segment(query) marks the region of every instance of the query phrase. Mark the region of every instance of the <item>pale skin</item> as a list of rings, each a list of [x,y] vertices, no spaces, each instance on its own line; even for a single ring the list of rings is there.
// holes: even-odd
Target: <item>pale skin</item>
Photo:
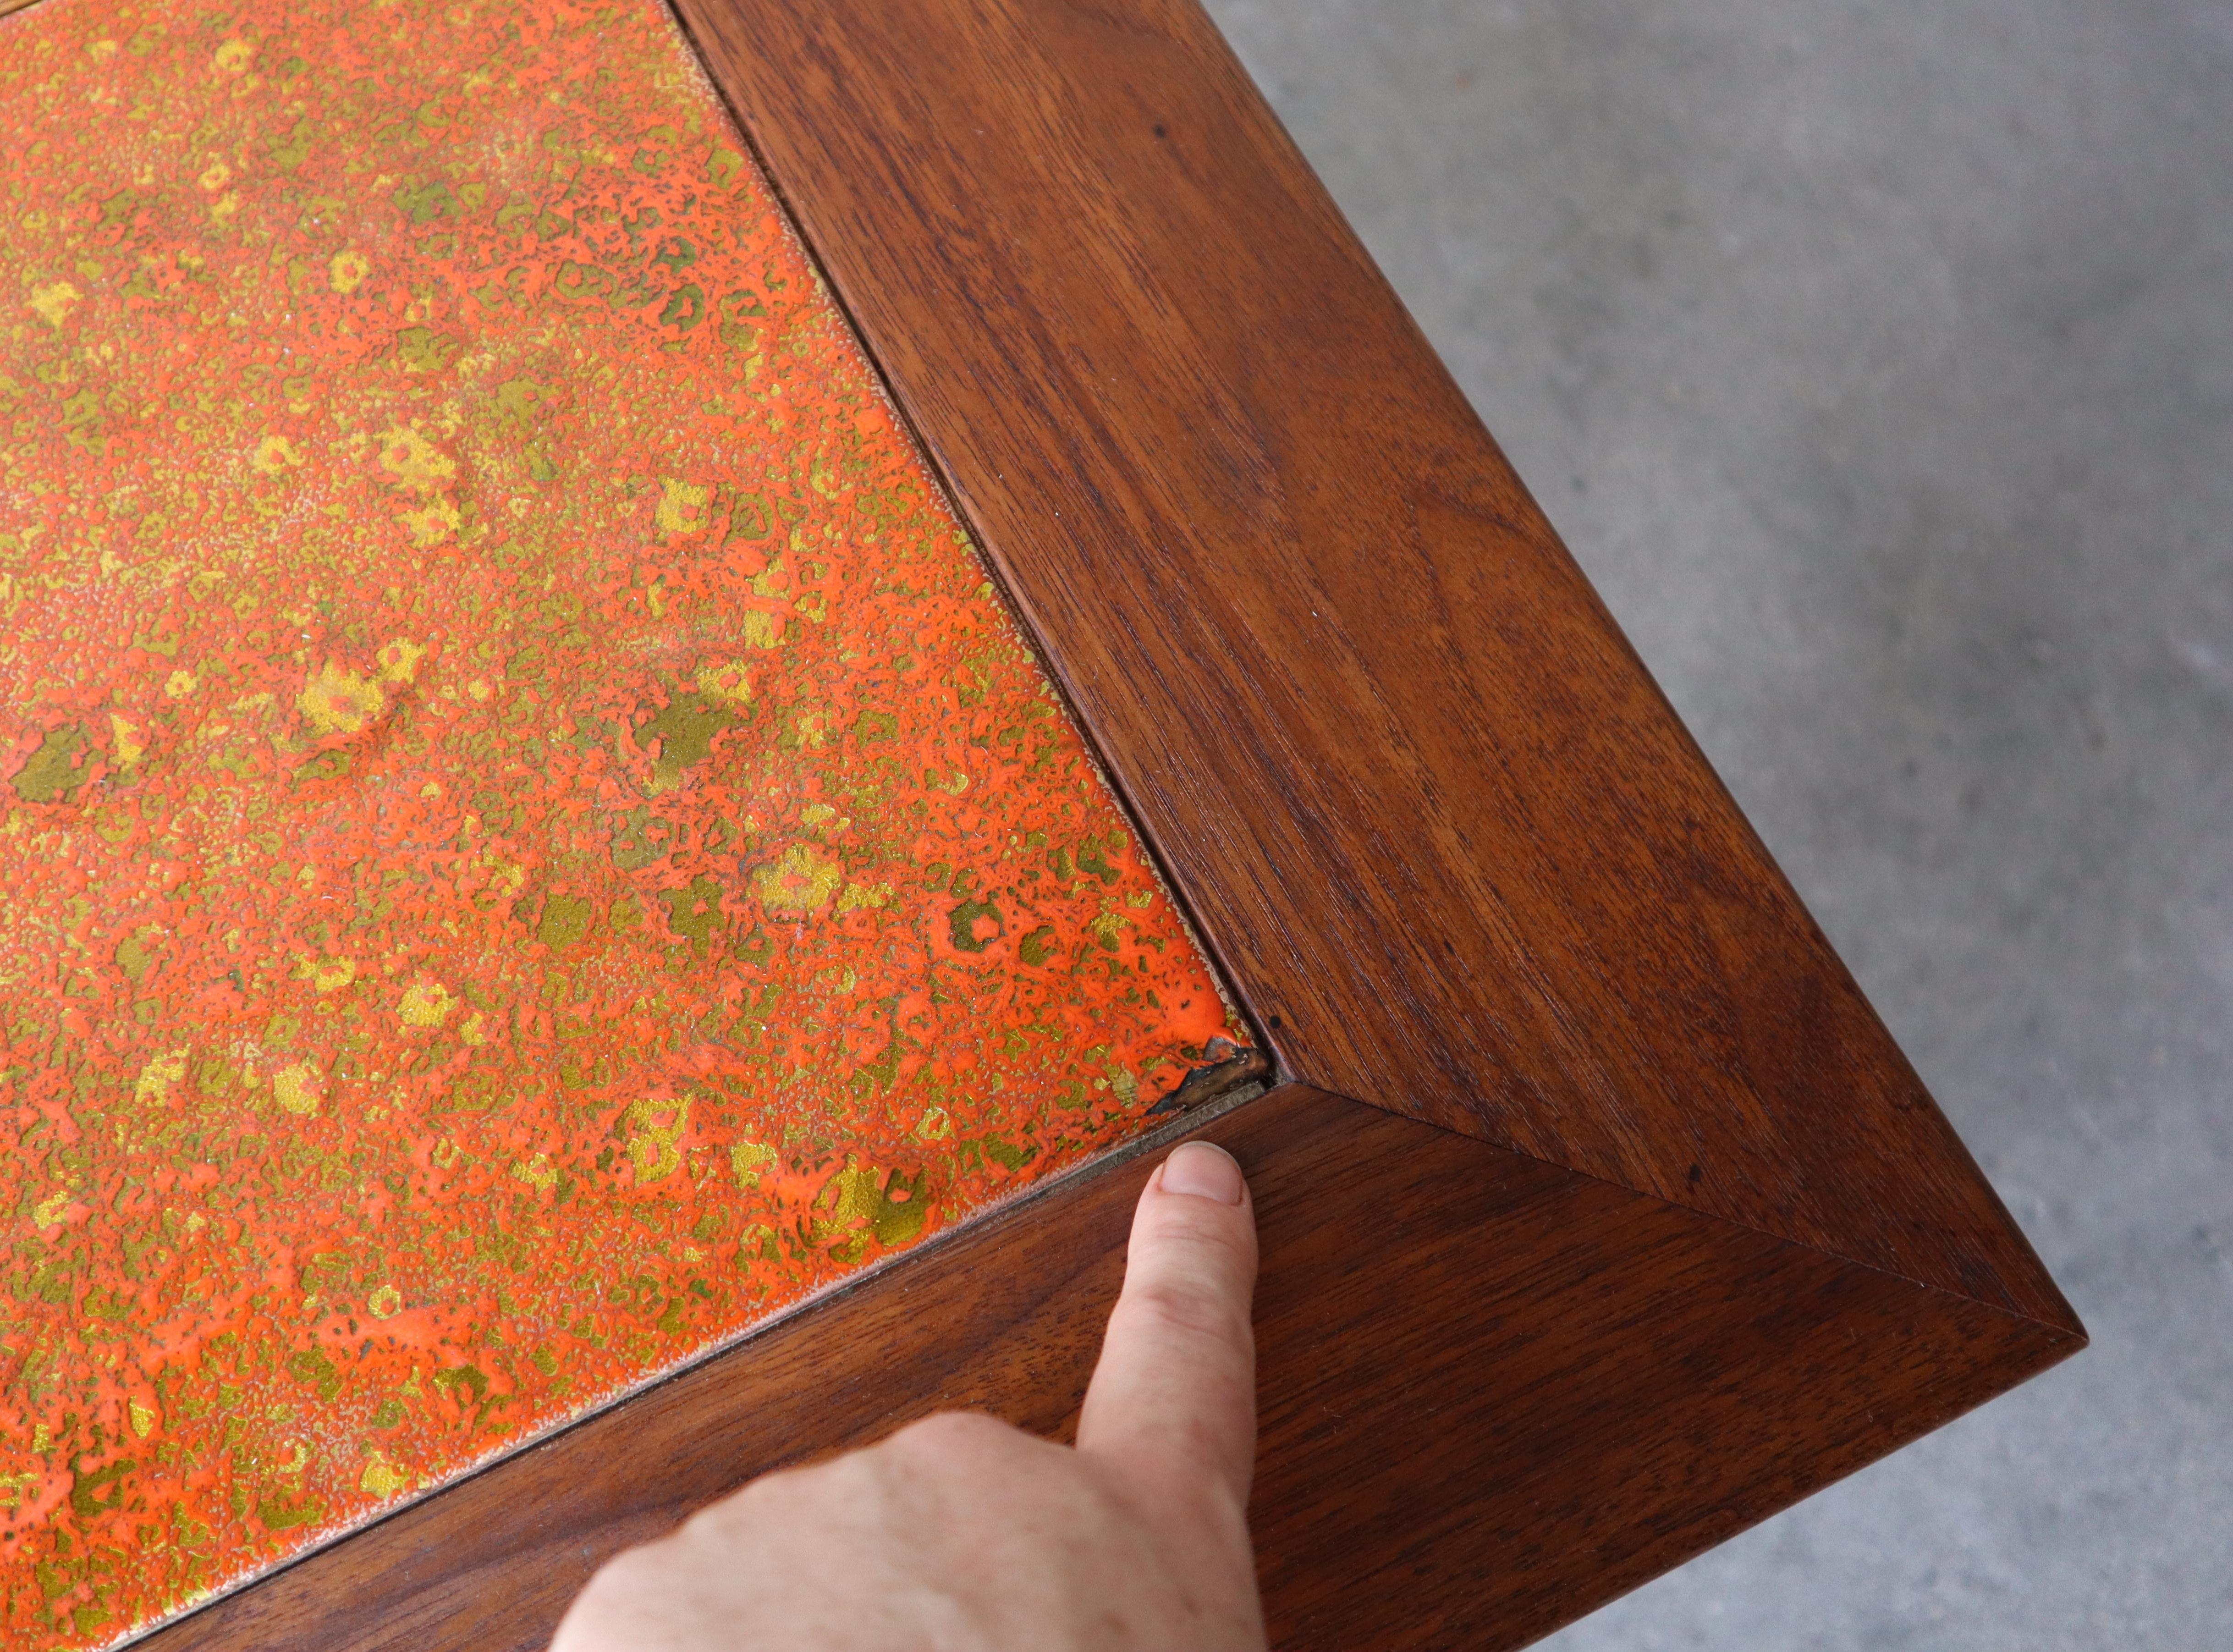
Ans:
[[[1178,1148],[1150,1176],[1134,1215],[1123,1286],[1081,1413],[1075,1448],[1036,1438],[980,1414],[944,1414],[915,1423],[876,1445],[812,1467],[765,1476],[698,1513],[667,1538],[616,1556],[591,1579],[563,1621],[550,1652],[1260,1652],[1266,1644],[1245,1516],[1255,1443],[1254,1352],[1249,1311],[1258,1259],[1253,1206],[1239,1165],[1218,1148],[1196,1141]]]

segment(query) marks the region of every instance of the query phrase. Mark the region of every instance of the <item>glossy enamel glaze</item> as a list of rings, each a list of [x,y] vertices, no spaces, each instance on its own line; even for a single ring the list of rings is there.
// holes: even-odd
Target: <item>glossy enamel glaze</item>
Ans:
[[[0,128],[32,137],[0,163],[0,1183],[12,1208],[0,1408],[0,1590],[12,1644],[107,1642],[599,1404],[967,1213],[1129,1135],[1229,1023],[1210,975],[668,16],[657,3],[136,5],[52,0],[0,23]]]

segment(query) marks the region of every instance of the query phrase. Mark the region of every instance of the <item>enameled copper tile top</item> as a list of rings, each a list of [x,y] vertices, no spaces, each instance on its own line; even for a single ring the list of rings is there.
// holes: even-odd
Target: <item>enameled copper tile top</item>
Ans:
[[[672,23],[654,1],[234,0],[220,5],[46,0],[0,22],[0,1174],[10,1223],[0,1269],[0,1619],[9,1647],[108,1643],[602,1401],[1008,1192],[1126,1136],[1227,1024],[1215,985]]]

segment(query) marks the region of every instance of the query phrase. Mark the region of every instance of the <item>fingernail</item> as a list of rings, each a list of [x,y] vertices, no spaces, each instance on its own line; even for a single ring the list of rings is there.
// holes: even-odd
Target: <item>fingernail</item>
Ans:
[[[1240,1203],[1245,1185],[1240,1167],[1230,1154],[1211,1143],[1196,1141],[1182,1144],[1168,1157],[1162,1167],[1160,1185],[1163,1192],[1197,1196],[1231,1205]]]

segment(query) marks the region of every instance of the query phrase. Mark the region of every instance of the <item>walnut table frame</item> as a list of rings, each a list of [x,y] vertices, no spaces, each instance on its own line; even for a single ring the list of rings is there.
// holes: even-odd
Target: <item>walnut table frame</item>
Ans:
[[[2084,1331],[1633,654],[1195,0],[679,0],[683,23],[1278,1065],[1269,1094],[1176,1122],[1240,1154],[1262,1211],[1262,1444],[1253,1518],[1274,1643],[1296,1647],[1519,1646],[2077,1350]],[[1154,1141],[1092,1164],[650,1390],[158,1632],[153,1647],[496,1652],[538,1646],[596,1564],[755,1474],[949,1406],[979,1406],[1056,1434],[1070,1427],[1121,1272],[1121,1240]]]

